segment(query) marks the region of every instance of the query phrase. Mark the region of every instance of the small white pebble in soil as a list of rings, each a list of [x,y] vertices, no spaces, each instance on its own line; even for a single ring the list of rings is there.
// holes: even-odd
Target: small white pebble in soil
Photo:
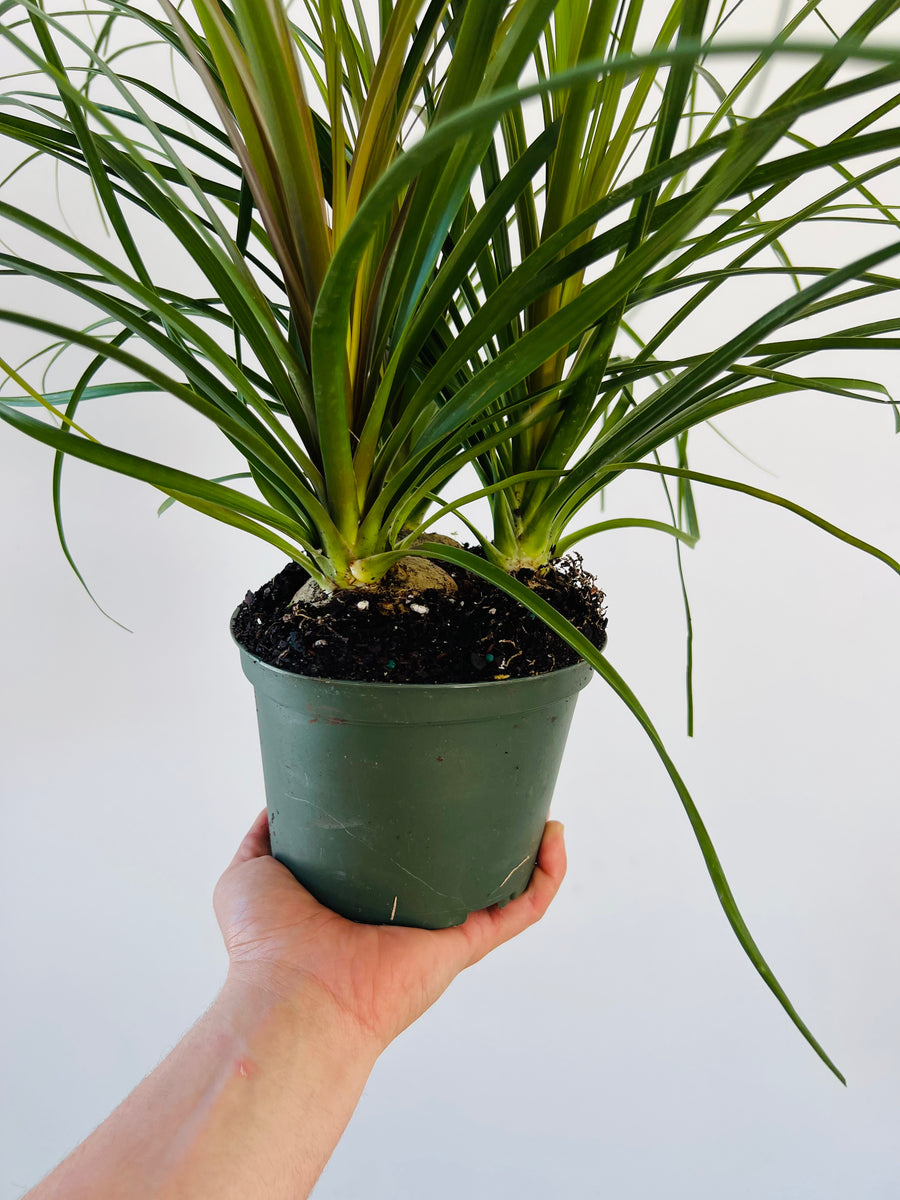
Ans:
[[[327,641],[325,639],[321,639],[314,642],[314,646],[318,647],[327,645]]]
[[[496,615],[497,610],[495,609],[497,608],[492,608],[490,609],[489,610],[489,615]]]
[[[357,603],[356,607],[361,611],[367,610],[369,606],[369,600],[362,600]]]
[[[414,603],[410,605],[411,611],[421,615],[425,615],[428,614],[429,610],[428,606]]]

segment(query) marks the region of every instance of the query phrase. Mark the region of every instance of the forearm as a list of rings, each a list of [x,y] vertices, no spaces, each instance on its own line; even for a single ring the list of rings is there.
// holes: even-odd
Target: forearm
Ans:
[[[302,1200],[312,1188],[354,1110],[377,1055],[376,1047],[313,984],[289,1002],[241,981],[229,980],[218,999],[171,1053],[79,1148],[30,1193],[25,1200],[207,1200]]]

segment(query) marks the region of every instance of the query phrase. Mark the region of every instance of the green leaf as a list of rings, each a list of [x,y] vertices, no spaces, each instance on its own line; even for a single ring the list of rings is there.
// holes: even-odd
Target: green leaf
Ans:
[[[645,528],[665,533],[690,547],[694,547],[699,539],[674,525],[650,519],[636,518],[616,518],[590,525],[563,537],[554,548],[556,556],[561,556],[581,541],[598,534],[617,529],[630,528]]]
[[[238,472],[212,478],[211,482],[218,483],[226,482],[237,479],[252,479],[252,474],[249,472]],[[173,506],[177,502],[175,498],[170,496],[157,508],[157,515],[161,516]]]
[[[298,558],[297,548],[272,534],[266,525],[287,533],[304,551],[311,552],[312,548],[306,541],[303,528],[273,508],[237,491],[145,458],[127,453],[86,438],[73,436],[14,409],[0,406],[0,419],[45,445],[116,472],[151,484],[185,503],[199,502],[214,506],[217,518],[233,524],[241,519],[243,527],[281,549],[292,558]]]
[[[900,574],[900,563],[881,549],[851,534],[805,508],[776,494],[733,480],[684,468],[637,462],[619,462],[610,465],[610,470],[618,473],[628,470],[647,471],[662,475],[682,478],[741,493],[790,511],[845,543],[885,563],[896,573]]]
[[[432,542],[426,542],[407,553],[449,562],[468,570],[496,586],[521,603],[543,621],[584,658],[624,702],[645,731],[675,787],[695,836],[720,903],[728,921],[746,955],[796,1027],[816,1053],[843,1084],[846,1080],[800,1017],[757,946],[740,912],[711,839],[693,800],[650,718],[628,685],[598,649],[574,626],[531,589],[503,571],[466,551]]]
[[[162,390],[158,385],[148,381],[139,380],[89,386],[80,391],[80,400],[86,400],[139,393],[158,392]],[[34,398],[29,395],[7,396],[0,395],[0,403],[13,407],[27,408],[34,407],[46,407],[40,400]],[[75,389],[42,394],[43,400],[54,405],[67,404],[75,393]]]

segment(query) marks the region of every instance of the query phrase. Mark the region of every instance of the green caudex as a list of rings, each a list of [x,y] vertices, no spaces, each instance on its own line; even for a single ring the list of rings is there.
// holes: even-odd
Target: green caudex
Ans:
[[[0,272],[73,296],[89,320],[65,324],[7,301],[0,313],[11,346],[17,329],[46,338],[46,349],[19,363],[3,349],[0,420],[54,449],[53,503],[65,555],[60,483],[66,454],[146,481],[165,496],[274,545],[327,589],[374,585],[404,556],[464,565],[515,596],[571,643],[622,698],[646,730],[679,793],[726,914],[747,955],[816,1051],[836,1070],[784,995],[744,924],[700,817],[648,714],[605,657],[514,574],[520,567],[539,569],[589,536],[624,527],[667,533],[680,551],[698,540],[694,485],[732,489],[789,510],[900,571],[893,558],[778,495],[689,466],[689,431],[745,404],[804,391],[892,405],[880,382],[821,374],[804,363],[819,350],[896,348],[899,320],[857,316],[858,306],[898,291],[888,265],[900,249],[900,223],[881,186],[900,162],[900,52],[884,39],[900,0],[859,0],[833,29],[811,1],[798,0],[778,33],[759,41],[740,24],[752,6],[685,0],[650,7],[637,0],[379,0],[378,6],[307,0],[295,25],[281,0],[96,1],[84,16],[50,0],[0,0],[0,32],[12,65],[0,106],[0,138],[18,155],[0,184]],[[81,410],[88,400],[166,392],[214,424],[228,442],[223,475],[211,480],[105,443]],[[67,179],[88,180],[109,236],[81,239],[14,200],[18,181],[47,160]],[[597,520],[597,501],[621,474],[656,474],[669,520],[641,515]],[[838,237],[818,239],[824,260],[794,259],[792,234],[815,221],[839,232],[864,222],[870,249],[847,260]],[[762,283],[771,291],[724,342],[710,342],[705,314]],[[180,291],[154,256],[153,222],[205,281]],[[449,514],[468,528],[483,554],[428,539],[436,521]],[[488,503],[490,527],[475,525],[470,504]],[[8,249],[18,230],[29,253]]]

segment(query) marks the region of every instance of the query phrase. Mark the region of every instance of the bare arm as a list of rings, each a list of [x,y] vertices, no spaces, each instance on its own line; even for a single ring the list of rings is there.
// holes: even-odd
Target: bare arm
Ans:
[[[216,887],[215,906],[231,961],[226,982],[216,1001],[171,1053],[86,1141],[26,1196],[26,1200],[297,1200],[308,1196],[353,1113],[373,1065],[384,1048],[439,997],[458,972],[541,918],[566,872],[561,825],[548,824],[534,876],[526,893],[506,907],[474,914],[459,928],[435,931],[354,924],[318,904],[269,853],[267,826],[262,812]]]

